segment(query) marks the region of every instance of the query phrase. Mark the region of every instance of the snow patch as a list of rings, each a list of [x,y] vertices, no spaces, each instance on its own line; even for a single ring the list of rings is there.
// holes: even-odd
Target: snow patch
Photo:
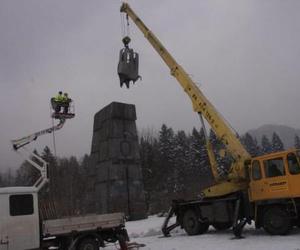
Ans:
[[[149,218],[144,220],[134,221],[125,223],[129,235],[132,241],[144,244],[147,246],[138,249],[143,250],[213,250],[217,249],[228,250],[251,250],[258,249],[287,250],[300,250],[300,229],[294,229],[290,235],[284,236],[271,236],[267,234],[262,230],[256,230],[253,225],[246,226],[243,234],[246,238],[238,240],[233,240],[233,235],[230,230],[218,232],[211,227],[206,234],[193,236],[188,236],[182,229],[177,228],[171,232],[171,237],[162,237],[161,229],[164,219],[163,217],[149,216]],[[105,248],[106,250],[111,249],[116,249],[116,247],[112,248]]]

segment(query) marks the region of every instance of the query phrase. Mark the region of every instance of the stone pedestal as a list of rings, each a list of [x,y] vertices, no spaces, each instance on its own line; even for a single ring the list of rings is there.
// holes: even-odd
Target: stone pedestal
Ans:
[[[140,162],[136,124],[136,113],[134,105],[121,103],[113,102],[95,114],[91,153],[91,164],[92,170],[90,178],[90,184],[93,190],[93,195],[96,201],[95,210],[98,213],[125,212],[131,220],[146,218],[146,209]],[[90,203],[90,207],[94,206]]]

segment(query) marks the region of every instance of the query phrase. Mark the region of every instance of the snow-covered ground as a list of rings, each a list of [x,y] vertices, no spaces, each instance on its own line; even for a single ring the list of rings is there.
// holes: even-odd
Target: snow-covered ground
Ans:
[[[300,250],[300,229],[294,229],[289,236],[271,236],[267,234],[262,230],[256,230],[251,226],[247,226],[244,230],[245,239],[233,240],[233,236],[230,230],[223,232],[217,232],[212,228],[210,228],[208,233],[202,235],[192,236],[187,236],[185,232],[179,229],[177,229],[173,232],[171,237],[163,238],[160,229],[164,218],[155,216],[152,216],[145,220],[135,221],[126,223],[126,227],[130,237],[131,241],[145,244],[146,246],[139,250],[214,250],[218,249],[225,250],[252,250],[256,249],[273,250]],[[106,249],[116,249],[116,246],[110,246]]]

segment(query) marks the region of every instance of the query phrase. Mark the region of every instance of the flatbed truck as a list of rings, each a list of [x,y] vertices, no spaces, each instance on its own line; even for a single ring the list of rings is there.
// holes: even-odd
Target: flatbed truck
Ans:
[[[40,215],[38,197],[38,189],[35,187],[6,187],[0,189],[0,250],[34,250],[58,249],[69,250],[99,250],[99,247],[104,247],[106,243],[119,242],[121,250],[127,250],[126,242],[129,240],[125,226],[125,217],[123,213],[101,214],[92,214],[54,219],[46,220],[41,219]]]
[[[50,249],[71,250],[99,250],[100,247],[105,247],[105,243],[112,243],[119,242],[120,250],[127,250],[128,235],[125,226],[125,217],[123,213],[100,214],[91,214],[53,219],[43,219],[43,209],[39,209],[39,191],[49,182],[48,173],[48,164],[42,157],[26,148],[27,145],[34,141],[40,136],[53,132],[62,128],[66,120],[74,117],[74,114],[66,114],[60,113],[55,115],[54,119],[59,119],[59,124],[52,127],[12,141],[13,149],[17,152],[24,158],[26,162],[39,171],[39,177],[32,186],[19,187],[6,187],[0,188],[0,250],[46,250]]]

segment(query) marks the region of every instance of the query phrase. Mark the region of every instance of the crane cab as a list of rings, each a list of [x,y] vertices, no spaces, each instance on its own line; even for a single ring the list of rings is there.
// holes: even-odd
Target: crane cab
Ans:
[[[295,198],[300,197],[300,151],[293,149],[289,150],[265,155],[253,158],[249,170],[250,183],[249,186],[249,196],[251,201],[257,201],[275,199],[291,198]]]

